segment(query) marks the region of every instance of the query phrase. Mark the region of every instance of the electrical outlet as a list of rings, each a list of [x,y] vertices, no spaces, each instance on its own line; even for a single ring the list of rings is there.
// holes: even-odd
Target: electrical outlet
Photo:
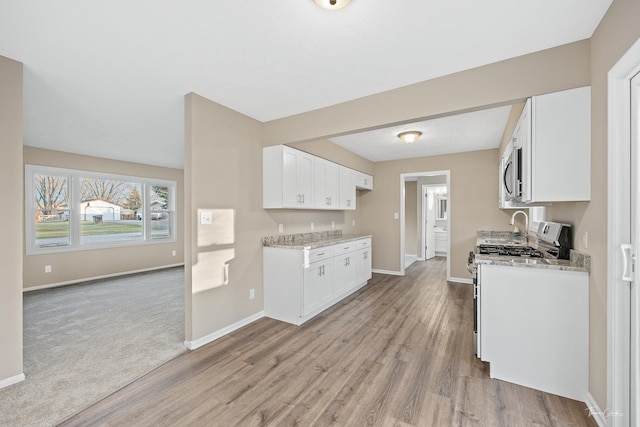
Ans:
[[[172,252],[172,256],[176,257],[174,256],[176,256],[176,252],[174,249]]]
[[[279,223],[278,228],[279,233],[283,233],[283,224],[280,224]]]
[[[312,221],[310,224],[310,229],[313,231],[315,228],[314,224]]]
[[[249,299],[251,300],[255,299],[255,288],[251,288],[249,291]]]
[[[52,271],[52,266],[50,265],[45,265],[44,269],[45,273],[51,273]]]
[[[331,223],[331,227],[334,228],[335,228],[335,221],[332,221]]]
[[[399,213],[394,213],[394,219],[397,219],[395,220],[399,219]]]
[[[588,233],[586,230],[583,234],[582,239],[582,243],[583,249],[588,249]]]

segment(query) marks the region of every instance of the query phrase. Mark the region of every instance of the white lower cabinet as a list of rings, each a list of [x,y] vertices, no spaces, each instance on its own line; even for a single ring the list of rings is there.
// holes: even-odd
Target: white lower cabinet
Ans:
[[[478,279],[480,304],[479,333],[482,360],[490,363],[490,377],[536,389],[585,402],[588,392],[589,317],[589,273],[583,272],[481,264],[478,268]]]
[[[334,293],[332,264],[331,259],[310,264],[304,271],[303,286],[303,315],[308,315],[316,311],[320,307],[330,301]]]
[[[336,295],[344,294],[348,290],[354,287],[356,283],[356,252],[354,247],[353,251],[339,255],[334,257],[334,264],[333,264],[335,273],[334,277],[335,291]]]
[[[371,245],[371,239],[362,239],[364,240],[359,242],[356,253],[356,284],[364,282],[372,278],[372,268]]]
[[[264,310],[267,317],[298,325],[303,323],[365,285],[371,277],[371,238],[365,238],[337,245],[319,248],[308,251],[292,249],[268,247],[263,247],[263,262]]]

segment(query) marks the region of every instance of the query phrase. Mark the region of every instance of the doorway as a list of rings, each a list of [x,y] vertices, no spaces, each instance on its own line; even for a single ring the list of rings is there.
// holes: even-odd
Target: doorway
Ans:
[[[421,260],[428,260],[438,256],[448,257],[448,237],[447,228],[448,206],[448,200],[447,187],[439,184],[423,184],[421,192],[422,194],[422,213],[423,235],[421,241]],[[440,177],[444,180],[444,175]]]
[[[638,340],[640,329],[638,314],[640,299],[638,291],[638,276],[634,272],[640,238],[640,165],[639,135],[640,131],[640,41],[639,39],[609,72],[609,127],[608,164],[609,177],[608,242],[607,318],[607,425],[615,427],[638,425],[640,418],[638,411],[640,404],[640,350]]]
[[[428,247],[427,239],[431,238],[427,236],[428,228],[426,224],[428,212],[428,192],[427,188],[440,188],[434,192],[432,210],[434,218],[429,224],[434,234],[434,242],[432,246],[434,253],[437,246],[435,231],[442,232],[441,255],[450,254],[450,219],[452,214],[450,184],[450,170],[443,170],[400,174],[401,189],[400,214],[401,237],[400,252],[400,274],[404,275],[411,259],[406,257],[408,250],[406,246],[411,237],[406,235],[407,229],[415,228],[417,233],[417,259],[426,260]],[[407,213],[407,198],[419,200],[414,206],[420,211],[417,215]],[[450,280],[450,257],[447,255],[447,280]],[[437,220],[439,202],[442,207],[440,220]],[[417,220],[419,226],[415,227],[407,222]],[[415,181],[416,185],[407,187],[406,183]],[[407,188],[415,188],[409,195]],[[422,208],[427,203],[427,209]],[[435,224],[439,225],[434,229]]]

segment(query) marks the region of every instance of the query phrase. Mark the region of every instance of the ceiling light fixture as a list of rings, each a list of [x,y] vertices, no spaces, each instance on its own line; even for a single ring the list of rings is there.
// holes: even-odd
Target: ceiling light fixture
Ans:
[[[406,132],[402,132],[397,135],[400,140],[405,143],[413,143],[417,141],[422,134],[422,132],[418,131],[404,131]]]
[[[314,0],[316,4],[317,4],[321,7],[328,10],[336,10],[341,8],[345,6],[349,3],[350,3],[350,0]]]

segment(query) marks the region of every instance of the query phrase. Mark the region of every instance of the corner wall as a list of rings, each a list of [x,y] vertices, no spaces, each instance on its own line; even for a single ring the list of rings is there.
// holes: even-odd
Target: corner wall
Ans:
[[[22,259],[23,247],[23,218],[21,206],[23,205],[22,151],[23,135],[23,64],[0,56],[0,143],[2,147],[2,156],[0,156],[0,184],[2,188],[2,198],[5,209],[0,210],[0,220],[3,224],[2,243],[0,250],[0,270],[2,274],[0,285],[0,387],[6,386],[23,379],[23,337],[22,333],[23,315],[22,285],[23,279]]]
[[[185,95],[185,279],[186,341],[206,343],[220,332],[261,314],[263,309],[262,266],[261,237],[278,234],[278,224],[284,224],[284,234],[310,232],[310,222],[314,222],[316,231],[330,230],[332,220],[337,228],[346,233],[358,233],[360,226],[359,205],[357,211],[333,211],[262,209],[262,123],[195,94]],[[327,140],[299,148],[344,164],[331,153],[338,152]],[[199,210],[213,211],[213,225],[199,225]],[[366,161],[352,154],[349,161],[368,167]],[[255,288],[255,300],[249,300],[249,291]],[[228,268],[228,283],[225,284],[224,268]],[[359,194],[357,206],[362,202]]]

